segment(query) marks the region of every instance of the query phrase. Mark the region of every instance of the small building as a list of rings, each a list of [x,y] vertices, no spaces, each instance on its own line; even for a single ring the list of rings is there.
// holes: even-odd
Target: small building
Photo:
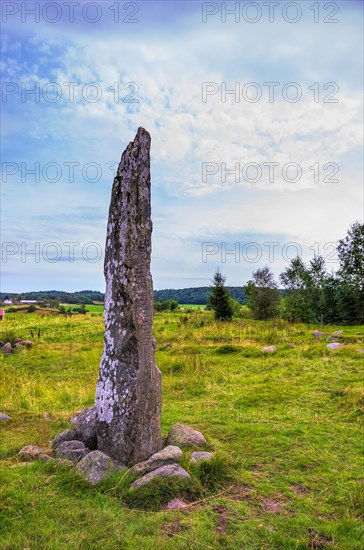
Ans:
[[[20,303],[23,304],[36,304],[39,302],[36,300],[20,300]]]
[[[3,320],[3,319],[5,315],[5,311],[4,309],[0,309],[0,321]]]
[[[13,303],[14,302],[10,299],[5,299],[3,302],[4,305],[12,305]]]

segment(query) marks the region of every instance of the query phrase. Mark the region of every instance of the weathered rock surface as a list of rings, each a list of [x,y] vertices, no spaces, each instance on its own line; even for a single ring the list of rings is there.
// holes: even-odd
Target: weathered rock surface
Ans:
[[[206,441],[203,435],[198,431],[186,425],[178,423],[172,426],[168,434],[167,439],[167,445],[184,446],[186,447],[191,446],[200,446],[205,445]]]
[[[73,462],[78,462],[83,458],[90,452],[83,442],[76,440],[72,440],[70,441],[65,441],[63,442],[55,448],[55,453],[58,457],[70,460]]]
[[[195,463],[203,461],[208,461],[213,459],[214,458],[214,454],[210,452],[201,452],[195,451],[191,453],[190,461]]]
[[[267,347],[262,347],[261,350],[263,352],[274,352],[276,351],[276,347],[274,346],[265,346]]]
[[[327,344],[327,349],[331,350],[335,350],[340,348],[344,346],[340,343],[337,342],[333,343]]]
[[[33,346],[33,342],[29,340],[19,340],[21,341],[17,342],[17,345],[23,346],[27,348],[31,348]]]
[[[73,429],[68,429],[56,435],[52,441],[51,445],[54,449],[56,447],[65,441],[69,441],[78,439],[77,438],[76,431]]]
[[[24,458],[31,459],[29,458],[34,458],[44,453],[44,449],[34,445],[26,445],[19,451],[18,455]]]
[[[180,448],[173,445],[169,445],[157,453],[151,456],[148,460],[141,463],[136,464],[132,469],[134,472],[139,473],[148,472],[158,468],[164,465],[176,463],[182,458],[183,454]]]
[[[77,463],[76,470],[92,485],[96,485],[109,474],[121,468],[117,466],[111,458],[102,452],[97,450],[95,450],[90,452]]]
[[[84,410],[77,414],[73,421],[78,440],[82,441],[88,448],[92,450],[97,448],[96,421],[97,414],[96,411],[96,407],[92,406]]]
[[[180,466],[176,464],[172,464],[163,466],[146,474],[140,478],[133,482],[132,487],[135,488],[148,484],[154,480],[157,479],[172,477],[186,478],[190,478],[190,474]]]
[[[9,416],[4,413],[1,413],[0,411],[0,421],[5,421],[10,419],[10,416]]]
[[[189,505],[188,504],[181,500],[177,498],[169,502],[165,507],[167,510],[184,508]]]
[[[313,331],[313,333],[312,333],[315,338],[320,338],[324,336],[324,333],[320,331],[316,330],[317,331]]]
[[[150,267],[152,222],[151,223],[150,136],[146,130],[139,128],[136,136],[123,153],[113,185],[107,230],[104,270],[106,282],[105,303],[105,325],[104,348],[96,390],[97,426],[98,448],[118,461],[129,466],[145,461],[153,454],[161,450],[162,442],[160,423],[161,405],[161,374],[155,363],[152,328],[153,318],[153,291]]]
[[[6,343],[1,347],[1,351],[4,353],[10,353],[12,352],[12,348],[11,343],[8,342]]]

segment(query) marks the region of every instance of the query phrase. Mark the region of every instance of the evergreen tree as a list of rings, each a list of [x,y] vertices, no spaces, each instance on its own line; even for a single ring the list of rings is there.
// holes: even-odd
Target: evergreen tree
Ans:
[[[248,297],[248,305],[252,311],[254,319],[267,319],[277,316],[280,298],[280,294],[275,281],[274,276],[269,267],[266,266],[255,271],[252,275],[252,280],[249,281],[245,287],[245,292]]]
[[[214,312],[215,319],[220,321],[231,320],[233,315],[233,307],[231,301],[231,297],[229,291],[225,288],[226,277],[222,275],[219,269],[214,273],[212,283],[213,281],[213,285],[209,288],[211,288],[208,300],[208,304]]]

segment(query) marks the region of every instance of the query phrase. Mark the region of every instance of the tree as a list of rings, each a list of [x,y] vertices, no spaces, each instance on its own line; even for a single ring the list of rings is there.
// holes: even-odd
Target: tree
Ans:
[[[231,320],[233,315],[233,309],[231,301],[231,297],[229,291],[225,288],[226,276],[222,275],[219,269],[214,273],[212,283],[214,284],[209,288],[211,288],[210,293],[208,299],[208,303],[211,308],[214,312],[215,319],[221,321]]]
[[[266,319],[271,318],[277,315],[280,298],[280,294],[275,281],[274,276],[269,267],[266,266],[255,271],[252,275],[252,280],[249,281],[245,287],[245,292],[248,297],[248,305],[252,311],[254,319]]]
[[[337,249],[340,266],[338,272],[339,282],[337,296],[337,308],[338,314],[343,322],[352,324],[356,323],[360,324],[364,323],[364,225],[356,222],[349,229],[345,238],[339,241]]]
[[[286,317],[289,321],[298,322],[307,322],[309,317],[309,311],[306,292],[307,286],[309,279],[309,273],[305,265],[300,257],[296,257],[280,276],[280,280],[286,289],[287,290],[284,301],[283,317]]]

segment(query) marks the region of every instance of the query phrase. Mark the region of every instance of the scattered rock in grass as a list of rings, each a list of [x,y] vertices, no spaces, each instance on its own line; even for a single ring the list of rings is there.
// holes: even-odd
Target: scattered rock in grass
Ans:
[[[364,349],[359,349],[358,352],[359,353],[363,354],[364,353]]]
[[[176,423],[171,427],[167,437],[167,445],[183,446],[187,447],[190,446],[201,446],[207,443],[203,435],[198,431],[186,425],[180,423]]]
[[[52,421],[51,415],[47,412],[44,412],[43,415],[43,419],[44,417],[45,421],[50,422]]]
[[[4,413],[1,413],[0,411],[0,421],[5,421],[10,419],[10,416],[9,416]]]
[[[180,466],[177,464],[168,464],[170,465],[163,466],[146,474],[132,483],[132,488],[137,488],[148,484],[156,479],[173,477],[186,478],[190,478],[190,474]]]
[[[267,347],[262,347],[261,350],[263,352],[274,352],[276,351],[276,347],[274,346],[265,346]]]
[[[190,461],[195,463],[203,461],[208,461],[213,459],[214,455],[213,453],[209,452],[201,452],[195,451],[191,453]]]
[[[326,341],[330,342],[334,342],[338,341],[338,338],[336,337],[330,337],[326,338]]]
[[[88,448],[92,450],[97,449],[96,421],[96,407],[92,406],[80,412],[73,420],[78,440],[83,442]]]
[[[12,348],[11,343],[8,342],[6,343],[1,347],[1,351],[8,354],[12,352]]]
[[[324,336],[324,333],[320,331],[316,330],[317,331],[313,331],[313,333],[312,333],[315,338],[320,338]]]
[[[340,348],[344,346],[340,343],[337,342],[333,343],[327,344],[327,349],[331,350],[335,350]]]
[[[72,429],[68,429],[56,435],[54,439],[52,441],[51,446],[54,448],[66,441],[73,441],[77,439],[76,430]]]
[[[174,509],[179,509],[184,508],[188,506],[188,504],[181,500],[177,498],[169,502],[165,507],[165,509],[169,510]]]
[[[27,348],[31,348],[33,346],[33,342],[29,340],[20,340],[20,342],[17,342],[18,345],[23,346]]]
[[[333,337],[339,337],[343,335],[343,331],[341,330],[336,331],[332,332],[330,336]]]
[[[72,440],[70,441],[65,441],[63,442],[55,448],[55,453],[58,457],[67,459],[73,462],[78,462],[83,458],[90,452],[83,442],[76,440]]]
[[[182,458],[183,454],[180,448],[173,445],[169,445],[160,451],[154,454],[146,461],[137,464],[133,466],[132,470],[137,473],[146,473],[165,465],[176,463]]]
[[[111,458],[101,451],[95,450],[90,452],[77,463],[76,470],[92,485],[96,485],[110,473],[122,468],[123,467],[117,465]]]
[[[34,445],[25,445],[18,453],[18,455],[24,458],[28,459],[38,457],[39,455],[44,453],[44,449]]]

